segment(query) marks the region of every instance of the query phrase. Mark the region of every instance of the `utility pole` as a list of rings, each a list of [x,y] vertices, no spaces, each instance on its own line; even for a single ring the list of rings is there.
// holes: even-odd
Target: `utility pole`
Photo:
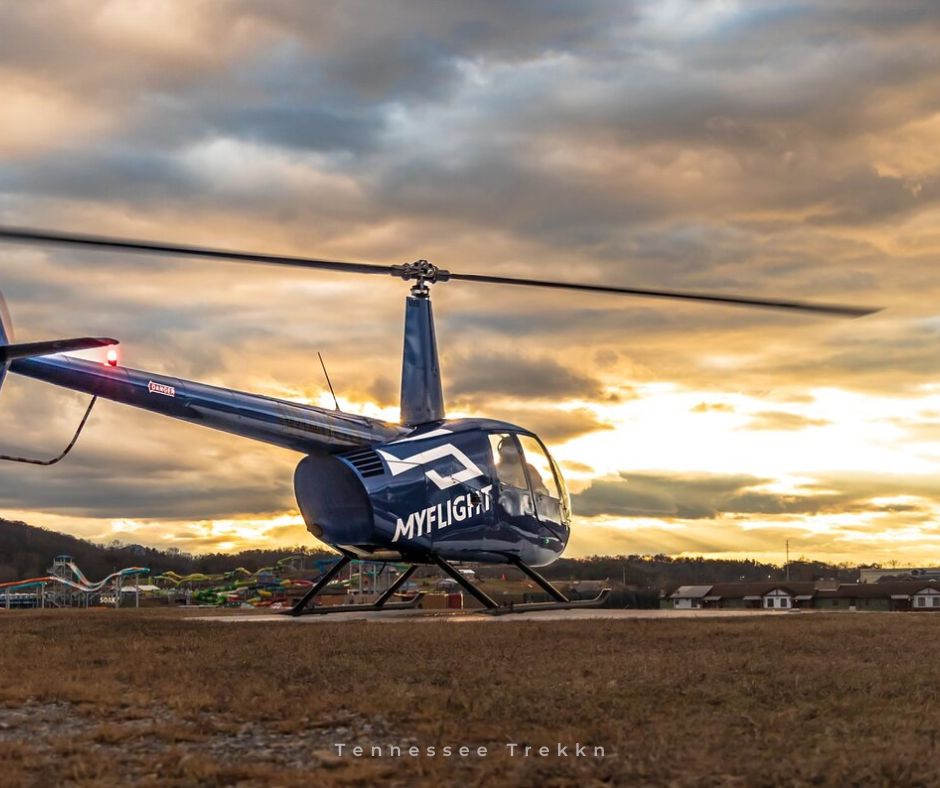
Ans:
[[[790,573],[789,550],[789,540],[787,539],[785,543],[786,545],[786,580],[789,581],[790,579]]]

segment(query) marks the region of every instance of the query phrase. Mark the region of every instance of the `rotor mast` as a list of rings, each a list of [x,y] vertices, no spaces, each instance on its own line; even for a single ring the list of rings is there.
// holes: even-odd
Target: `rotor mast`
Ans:
[[[440,367],[429,285],[437,281],[445,281],[450,275],[424,259],[413,263],[396,267],[396,274],[406,281],[413,281],[410,295],[406,299],[400,409],[400,420],[403,425],[412,426],[444,420],[445,416]]]

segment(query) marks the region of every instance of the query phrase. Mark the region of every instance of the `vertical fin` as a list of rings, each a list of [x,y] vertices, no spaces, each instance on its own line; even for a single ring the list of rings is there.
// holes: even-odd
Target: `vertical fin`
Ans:
[[[0,293],[0,345],[7,345],[14,342],[14,337],[11,318],[4,299],[2,293]],[[3,381],[9,366],[6,362],[0,361],[0,387],[2,387]]]
[[[4,299],[2,293],[0,293],[0,344],[12,344],[15,340],[12,325],[12,321]]]
[[[429,297],[412,295],[406,298],[405,324],[401,392],[401,423],[409,426],[444,420],[444,404],[432,309]]]

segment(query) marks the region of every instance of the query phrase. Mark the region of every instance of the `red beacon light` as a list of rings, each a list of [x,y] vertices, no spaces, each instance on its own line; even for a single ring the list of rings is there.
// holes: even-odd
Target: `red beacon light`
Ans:
[[[116,350],[112,348],[107,351],[106,360],[106,365],[112,367],[116,367],[118,362],[118,354]]]

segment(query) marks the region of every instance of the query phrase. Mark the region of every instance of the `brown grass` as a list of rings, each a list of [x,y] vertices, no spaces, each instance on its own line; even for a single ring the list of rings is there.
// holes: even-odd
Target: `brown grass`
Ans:
[[[479,623],[232,623],[195,621],[154,611],[65,611],[0,614],[0,774],[4,785],[56,783],[174,785],[288,785],[460,783],[534,785],[606,784],[697,785],[940,785],[937,732],[940,715],[940,664],[935,655],[940,617],[927,614],[808,614],[734,619]],[[336,758],[333,742],[348,744],[488,745],[488,758]],[[505,742],[535,745],[581,742],[605,747],[605,758],[507,757]]]

